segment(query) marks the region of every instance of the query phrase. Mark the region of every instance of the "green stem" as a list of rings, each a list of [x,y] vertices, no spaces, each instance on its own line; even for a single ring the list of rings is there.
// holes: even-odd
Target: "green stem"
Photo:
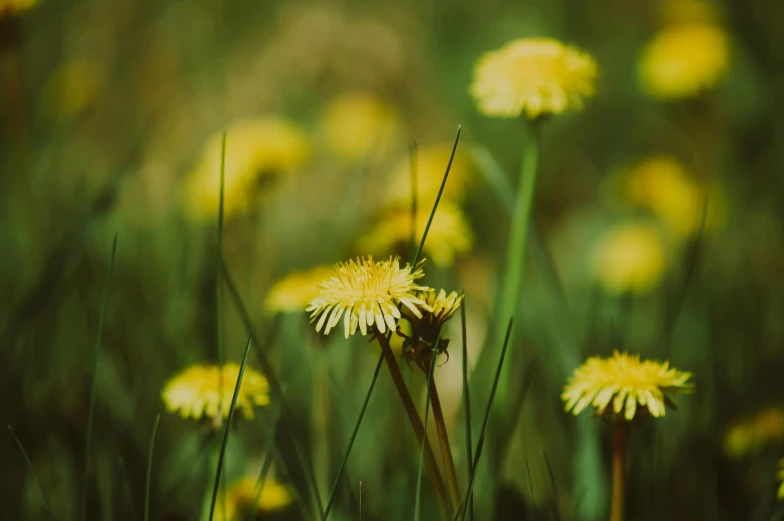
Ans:
[[[611,521],[623,521],[624,515],[625,493],[625,473],[626,469],[625,446],[625,437],[624,426],[622,422],[618,421],[615,426],[613,446],[613,485],[612,490]]]
[[[527,121],[528,128],[524,139],[522,161],[514,210],[510,227],[505,259],[504,274],[500,282],[500,306],[495,315],[500,320],[496,320],[495,339],[502,338],[506,325],[503,321],[507,317],[515,315],[519,300],[520,288],[523,275],[528,234],[536,183],[539,157],[540,120]],[[509,369],[505,367],[502,373],[498,396],[495,402],[497,410],[505,410],[507,399]]]
[[[449,501],[442,477],[430,442],[426,435],[422,421],[419,416],[415,405],[406,385],[396,359],[387,339],[383,334],[376,334],[385,360],[402,403],[406,411],[419,444],[425,443],[425,464],[437,496],[439,507],[444,518],[449,519]]]

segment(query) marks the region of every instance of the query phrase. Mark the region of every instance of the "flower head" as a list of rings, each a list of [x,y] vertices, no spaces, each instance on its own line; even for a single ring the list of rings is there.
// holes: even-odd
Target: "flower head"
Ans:
[[[194,365],[170,379],[165,386],[162,395],[168,412],[179,411],[183,418],[191,417],[198,420],[204,415],[219,424],[221,417],[227,418],[239,372],[239,365],[235,363],[226,363],[222,370],[216,366],[208,366]],[[246,366],[244,371],[236,408],[248,419],[254,418],[254,406],[263,406],[269,403],[269,385],[265,376]]]
[[[448,320],[449,320],[460,307],[464,299],[464,295],[458,293],[453,290],[448,296],[442,288],[436,295],[435,292],[423,292],[421,296],[424,301],[423,307],[423,319],[430,321],[440,327]]]
[[[592,254],[592,268],[596,278],[605,291],[614,294],[629,292],[644,293],[654,288],[661,279],[665,266],[665,258],[663,241],[658,232],[653,226],[642,224],[633,223],[622,225],[609,231],[597,244]]]
[[[226,489],[225,504],[220,496],[214,510],[217,521],[225,521],[242,518],[236,514],[246,513],[252,510],[262,513],[266,513],[281,510],[290,504],[293,499],[292,494],[289,488],[269,478],[265,480],[260,495],[258,489],[258,484],[254,478],[243,477],[233,483]],[[258,494],[258,501],[254,505]]]
[[[321,123],[323,136],[331,151],[342,159],[353,161],[364,159],[371,155],[388,151],[399,136],[400,124],[395,109],[369,94],[349,94],[338,98],[330,103],[326,109]]]
[[[311,301],[306,311],[311,312],[311,322],[317,320],[316,331],[320,332],[323,326],[325,336],[343,318],[346,339],[355,333],[358,326],[362,335],[366,335],[368,327],[375,325],[382,334],[388,329],[394,331],[401,314],[396,305],[402,304],[416,316],[421,317],[420,307],[425,302],[414,292],[430,290],[429,288],[415,284],[416,280],[424,276],[423,261],[414,268],[409,264],[400,269],[399,258],[395,257],[386,261],[374,262],[371,256],[336,265],[332,275],[321,283],[319,295]]]
[[[448,267],[453,264],[456,254],[470,251],[473,245],[473,234],[461,209],[453,203],[442,201],[438,207],[428,232],[427,240],[424,245],[424,252],[438,267]],[[383,216],[373,229],[359,239],[358,246],[364,251],[375,253],[388,253],[397,245],[408,245],[412,232],[411,210],[406,207],[392,210]],[[418,241],[427,226],[430,215],[430,211],[418,211],[413,237]]]
[[[442,337],[442,330],[444,325],[461,306],[464,296],[453,291],[448,296],[443,289],[436,293],[431,291],[417,293],[424,303],[421,307],[422,317],[411,316],[411,313],[406,312],[405,317],[411,324],[411,337],[399,329],[396,334],[404,339],[402,350],[403,357],[410,362],[429,362],[437,354],[446,353],[449,343],[449,339]]]
[[[677,24],[664,29],[652,39],[642,53],[639,64],[638,77],[643,90],[649,95],[656,98],[672,100],[695,96],[714,86],[727,71],[729,62],[729,47],[728,38],[723,28],[710,24]]]
[[[303,308],[307,306],[311,300],[317,297],[319,293],[318,285],[332,274],[333,266],[324,265],[313,268],[307,271],[295,272],[276,282],[269,291],[265,300],[265,308],[271,312],[301,312]]]
[[[227,218],[250,210],[258,194],[259,183],[269,177],[292,171],[304,163],[309,154],[309,143],[300,129],[288,121],[276,117],[237,122],[226,130],[226,146],[224,192],[224,211]],[[194,217],[214,218],[218,211],[220,198],[220,176],[223,132],[211,137],[207,143],[200,161],[187,180],[186,193],[187,206]]]
[[[417,200],[422,202],[421,207],[432,207],[441,185],[452,151],[453,143],[439,143],[418,148],[416,158]],[[411,158],[407,155],[399,161],[391,173],[383,197],[383,202],[386,207],[391,208],[409,207],[412,196]],[[456,151],[442,197],[452,201],[461,200],[469,184],[471,171],[471,163],[466,154],[459,147]]]
[[[586,53],[553,39],[545,38],[531,38],[516,40],[495,51],[485,54],[476,65],[471,93],[478,103],[480,111],[489,116],[510,117],[524,116],[531,119],[548,114],[558,114],[567,110],[580,109],[584,98],[594,95],[598,68],[594,59]]]
[[[733,423],[725,434],[723,446],[725,454],[734,458],[739,458],[749,453],[754,452],[765,446],[778,443],[784,438],[784,409],[777,407],[772,407],[761,410],[749,418]]]
[[[565,410],[578,414],[588,406],[594,407],[600,415],[608,413],[623,414],[625,420],[631,421],[638,411],[647,411],[654,417],[665,416],[665,405],[675,408],[671,399],[676,393],[692,391],[693,385],[689,381],[691,373],[679,371],[669,367],[669,362],[640,361],[639,357],[615,352],[611,358],[592,357],[575,370],[563,392],[562,399],[566,402]]]

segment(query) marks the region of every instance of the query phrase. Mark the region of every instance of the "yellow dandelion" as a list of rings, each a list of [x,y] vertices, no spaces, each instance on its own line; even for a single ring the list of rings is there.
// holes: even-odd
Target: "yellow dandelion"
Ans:
[[[462,304],[464,296],[452,291],[448,296],[442,288],[437,294],[433,291],[417,292],[424,303],[421,307],[422,317],[415,317],[406,311],[406,318],[411,324],[410,335],[402,330],[397,330],[397,335],[404,340],[401,347],[402,355],[409,362],[415,361],[420,362],[432,360],[437,354],[446,353],[450,340],[442,337],[442,330],[444,325],[456,312]]]
[[[420,203],[420,208],[430,208],[435,201],[443,179],[451,154],[453,144],[444,142],[420,147],[417,151],[416,162],[417,198]],[[392,171],[383,195],[383,202],[386,207],[398,207],[410,205],[412,197],[411,166],[410,156],[406,155],[398,163]],[[458,146],[449,174],[442,197],[453,201],[460,200],[463,196],[469,184],[471,171],[471,163],[469,157]]]
[[[725,214],[723,192],[717,184],[708,189],[702,188],[692,179],[685,166],[672,156],[662,155],[648,158],[631,168],[626,175],[622,189],[625,199],[651,211],[663,220],[675,234],[681,237],[687,237],[697,232],[700,225],[706,192],[708,197],[708,211],[705,224],[706,229],[716,228],[723,223]]]
[[[668,100],[673,100],[695,96],[712,87],[726,74],[729,63],[729,42],[726,32],[720,27],[709,24],[677,24],[664,29],[652,39],[642,53],[639,64],[638,76],[642,89],[652,97]]]
[[[430,227],[424,247],[424,253],[438,267],[448,267],[453,264],[456,254],[468,252],[472,249],[474,237],[465,215],[458,206],[450,202],[442,201],[439,205]],[[411,209],[399,208],[389,212],[365,235],[358,240],[358,248],[376,254],[387,254],[397,246],[409,244],[412,228]],[[424,231],[431,212],[420,209],[417,214],[414,237],[418,241]]]
[[[289,488],[269,478],[265,480],[256,504],[254,505],[258,492],[258,485],[255,479],[250,477],[243,477],[231,484],[226,490],[225,505],[220,494],[214,512],[216,521],[225,521],[240,518],[237,514],[246,514],[253,510],[259,513],[267,513],[282,510],[292,502],[293,496]]]
[[[460,308],[464,299],[464,295],[452,291],[448,296],[442,288],[437,294],[432,291],[421,293],[421,297],[424,302],[422,306],[423,314],[423,319],[430,321],[440,327],[453,316],[456,311]]]
[[[369,94],[349,94],[332,101],[326,109],[321,122],[322,133],[327,145],[333,153],[344,160],[353,161],[388,152],[394,145],[400,133],[400,124],[395,109]]]
[[[162,394],[167,410],[172,413],[178,411],[183,418],[191,417],[198,420],[203,416],[213,419],[217,424],[220,420],[219,409],[223,418],[227,418],[239,372],[239,365],[235,363],[226,363],[222,371],[216,366],[206,366],[198,365],[192,366],[170,379],[165,386]],[[236,407],[248,419],[254,418],[254,406],[263,406],[269,403],[269,385],[267,379],[261,374],[246,365]]]
[[[694,385],[688,381],[692,375],[669,367],[669,362],[640,361],[639,356],[620,353],[616,350],[612,357],[607,359],[596,357],[589,358],[582,366],[576,369],[565,387],[562,398],[566,403],[565,410],[576,415],[589,406],[594,407],[599,415],[611,412],[630,421],[634,418],[636,413],[646,411],[654,417],[665,416],[665,405],[673,407],[673,397],[680,392],[690,392]]]
[[[394,331],[401,314],[396,305],[402,304],[418,317],[422,317],[419,307],[425,302],[414,292],[430,290],[429,288],[415,284],[416,280],[424,276],[422,260],[413,270],[410,264],[401,269],[399,265],[399,258],[395,257],[386,261],[374,262],[371,256],[336,265],[332,276],[321,282],[319,295],[311,301],[306,311],[311,313],[311,322],[317,320],[316,331],[320,332],[323,326],[325,336],[343,318],[346,339],[355,333],[358,326],[363,336],[367,334],[368,327],[375,325],[382,334],[388,329]]]
[[[772,407],[760,411],[750,417],[734,423],[729,427],[724,437],[723,446],[725,454],[733,458],[740,458],[747,454],[758,451],[765,446],[777,443],[784,439],[784,409],[777,407]]]
[[[598,68],[594,59],[586,53],[553,39],[545,38],[530,38],[516,40],[495,51],[485,54],[477,63],[470,91],[477,102],[481,112],[488,116],[515,117],[522,115],[530,119],[549,114],[558,114],[568,110],[581,109],[584,98],[594,95]]]
[[[276,118],[265,118],[256,120],[241,121],[230,126],[227,130],[224,193],[224,211],[227,218],[250,210],[258,194],[259,183],[266,178],[293,171],[305,162],[310,153],[309,144],[303,132],[295,125],[285,120]],[[212,219],[217,215],[220,197],[220,174],[223,132],[212,135],[208,141],[198,164],[187,180],[186,193],[186,202],[192,216]]]
[[[276,282],[270,289],[265,300],[265,307],[268,312],[300,312],[308,305],[310,301],[318,296],[319,292],[318,285],[332,274],[334,267],[327,265],[321,265],[306,271],[295,272]]]
[[[594,275],[603,289],[609,293],[618,294],[627,292],[644,293],[654,288],[661,280],[665,267],[665,256],[662,238],[654,227],[648,225],[632,223],[619,226],[611,230],[599,241],[592,254],[592,267]]]
[[[41,0],[0,0],[0,20],[6,16],[12,16],[36,6]]]
[[[777,495],[778,499],[784,499],[784,457],[779,462],[779,469],[777,473],[777,478],[780,482]]]

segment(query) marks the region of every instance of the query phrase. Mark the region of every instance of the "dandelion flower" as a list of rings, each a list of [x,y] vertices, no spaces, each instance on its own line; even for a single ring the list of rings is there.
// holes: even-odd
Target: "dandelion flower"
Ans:
[[[528,38],[514,41],[495,51],[485,54],[477,63],[470,91],[477,102],[481,112],[488,116],[515,117],[522,115],[530,119],[549,114],[557,114],[582,107],[583,99],[594,94],[598,68],[594,59],[586,53],[553,39],[545,38]]]
[[[319,293],[318,285],[332,274],[334,268],[329,265],[321,265],[306,271],[294,272],[276,282],[270,289],[265,300],[265,307],[268,312],[301,312],[303,308],[307,306],[311,300],[317,297]]]
[[[424,276],[423,262],[412,269],[410,264],[401,269],[399,265],[399,258],[395,257],[385,261],[376,262],[369,257],[336,265],[332,276],[321,282],[319,295],[311,301],[306,311],[311,312],[311,322],[318,319],[315,330],[319,333],[323,327],[325,336],[343,318],[346,339],[355,333],[358,326],[363,336],[367,334],[368,327],[375,325],[382,334],[388,329],[395,331],[397,320],[402,317],[397,305],[402,304],[418,317],[422,316],[419,307],[425,303],[415,292],[429,290],[429,288],[415,284],[416,280]]]
[[[305,162],[310,153],[308,140],[300,129],[288,121],[275,118],[241,121],[227,128],[224,191],[224,211],[227,218],[250,210],[258,194],[259,183],[264,179],[295,170]],[[187,206],[193,216],[211,219],[217,215],[220,198],[220,175],[223,132],[211,136],[205,147],[200,161],[187,180],[186,193]]]
[[[420,295],[424,301],[422,308],[424,312],[423,319],[427,320],[440,327],[453,316],[456,311],[460,308],[465,296],[452,291],[448,296],[442,288],[436,295],[434,291],[424,292]]]
[[[632,223],[620,226],[607,233],[596,246],[592,254],[592,269],[599,283],[608,293],[619,294],[627,292],[644,293],[654,288],[662,278],[665,266],[664,246],[661,237],[655,228],[648,225]]]
[[[382,154],[390,150],[399,136],[400,124],[395,109],[368,94],[350,94],[341,97],[330,103],[326,109],[321,124],[323,136],[331,151],[339,157],[348,161],[356,161],[378,154]]]
[[[404,339],[402,347],[402,355],[406,360],[419,362],[432,360],[434,356],[440,353],[446,353],[450,340],[442,337],[442,330],[444,325],[462,305],[464,296],[452,291],[448,296],[442,288],[437,294],[433,291],[419,292],[418,296],[425,302],[421,307],[422,317],[415,317],[406,312],[406,318],[411,324],[411,337],[401,330],[397,330],[397,335]]]
[[[638,77],[643,90],[652,97],[668,100],[673,100],[692,97],[714,86],[727,72],[729,61],[729,44],[727,35],[722,28],[709,24],[680,24],[665,28],[652,39],[642,53],[639,64]]]
[[[222,371],[216,366],[205,366],[199,365],[191,366],[168,381],[163,390],[162,397],[169,412],[179,411],[183,418],[191,417],[198,420],[204,416],[220,422],[219,410],[223,418],[227,418],[239,372],[239,365],[234,363],[226,363]],[[269,385],[265,376],[246,366],[236,406],[248,420],[254,418],[254,406],[263,406],[269,404]]]
[[[258,491],[258,483],[254,478],[243,477],[231,484],[226,490],[225,501],[219,496],[214,513],[217,521],[227,521],[233,519],[240,519],[239,514],[247,513],[254,510],[260,513],[267,513],[280,510],[291,504],[293,497],[289,488],[269,478],[265,480],[257,502],[254,506]]]
[[[12,16],[36,6],[41,0],[0,0],[0,19],[1,19],[7,16]]]
[[[669,367],[669,362],[640,361],[639,357],[615,352],[611,358],[592,357],[575,370],[564,390],[561,398],[566,402],[565,410],[576,415],[589,406],[594,407],[599,415],[611,412],[631,421],[637,412],[647,411],[654,417],[665,416],[665,405],[675,408],[672,401],[675,393],[692,391],[693,384],[688,381],[692,375]]]
[[[784,409],[777,407],[772,407],[761,410],[749,418],[733,423],[724,435],[723,446],[725,454],[733,458],[740,458],[747,454],[758,451],[764,446],[779,443],[784,437]]]
[[[453,265],[456,254],[470,251],[473,245],[473,234],[463,213],[457,205],[443,201],[439,205],[433,219],[424,247],[425,255],[441,268]],[[389,253],[395,246],[408,244],[412,233],[411,209],[399,208],[389,212],[365,235],[358,240],[358,247],[364,251],[380,254]],[[418,241],[424,231],[431,212],[419,210],[417,214],[414,233],[414,237]]]
[[[649,158],[641,162],[628,171],[623,182],[623,195],[628,201],[651,211],[663,220],[675,234],[681,237],[691,236],[699,230],[706,194],[706,190],[701,187],[691,178],[684,165],[672,156],[662,155]],[[724,220],[724,199],[722,191],[717,184],[707,191],[708,199],[708,211],[705,224],[706,228],[717,228]]]

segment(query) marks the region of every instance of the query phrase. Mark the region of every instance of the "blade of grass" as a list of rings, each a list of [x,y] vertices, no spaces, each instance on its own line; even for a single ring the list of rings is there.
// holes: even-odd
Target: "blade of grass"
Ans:
[[[490,416],[498,386],[512,330],[514,319],[510,318],[507,328],[505,338],[492,387],[479,437],[473,464],[473,471],[470,478],[468,488],[463,503],[465,503],[465,498],[470,498],[474,486],[479,460],[481,456]],[[465,521],[468,509],[459,509],[455,513],[453,521],[456,521],[462,510],[461,520]]]
[[[469,480],[473,470],[473,453],[471,411],[470,393],[468,371],[467,326],[466,328],[466,300],[464,297],[461,309],[462,350],[463,358],[462,363],[463,391],[465,407],[465,417],[467,456],[467,465]],[[468,497],[468,510],[470,511],[471,521],[474,521],[473,494]]]
[[[87,503],[89,471],[92,434],[96,396],[96,390],[98,363],[100,346],[102,337],[108,303],[110,284],[115,263],[117,246],[117,233],[115,233],[113,240],[109,267],[103,290],[102,300],[97,333],[96,340],[93,351],[93,361],[91,389],[90,393],[86,434],[83,491],[80,510],[82,520],[86,520],[87,514]]]
[[[346,465],[354,443],[366,411],[384,360],[383,353],[379,358],[375,371],[361,409],[350,438],[347,450],[341,463],[329,497],[326,506],[324,514],[324,520],[326,520],[331,510],[332,505],[338,489],[339,484],[345,470]]]
[[[417,480],[417,485],[415,499],[415,504],[414,521],[419,521],[420,517],[421,493],[422,477],[423,465],[425,453],[425,443],[427,439],[427,430],[429,415],[429,407],[431,400],[431,393],[433,389],[433,376],[436,365],[435,361],[431,361],[430,368],[428,372],[427,387],[423,428],[425,433],[422,440],[418,467]],[[437,345],[440,340],[440,335],[434,344]]]
[[[546,453],[547,452],[542,451],[542,455],[545,461],[547,471],[550,482],[550,484],[553,494],[554,501],[551,505],[551,509],[552,513],[551,516],[555,519],[560,519],[561,516],[559,507],[560,503],[559,491],[555,479],[551,463],[549,458]]]
[[[150,496],[151,486],[151,480],[154,445],[155,441],[160,418],[160,414],[158,414],[155,419],[149,445],[147,467],[145,493],[144,514],[143,521],[148,521],[149,517]]]
[[[247,360],[253,338],[249,336],[242,360],[239,369],[238,376],[228,414],[221,447],[219,454],[217,467],[211,502],[209,521],[213,520],[215,506],[222,474],[224,460],[232,421],[238,399],[245,368],[247,364]]]
[[[226,156],[227,131],[224,131],[222,136],[220,174],[219,185],[219,203],[217,225],[217,234],[216,254],[218,261],[216,262],[215,285],[215,311],[216,345],[218,365],[221,369],[219,372],[219,399],[218,416],[222,417],[222,409],[224,401],[224,392],[223,371],[224,363],[222,333],[221,293],[222,283],[220,264],[222,257],[222,242],[224,215],[225,160]],[[226,520],[226,484],[224,480],[222,489],[223,497],[222,507],[223,509],[223,519]]]
[[[267,352],[274,336],[270,336],[264,345],[260,342],[247,309],[223,259],[221,259],[222,274],[227,288],[246,330],[250,332],[250,336],[253,344],[257,350],[259,362],[269,382],[271,394],[279,401],[281,409],[281,428],[285,428],[291,434],[290,438],[301,467],[305,475],[308,492],[315,497],[319,511],[319,519],[324,519],[324,511],[322,502],[319,494],[314,470],[302,455],[301,445],[297,437],[292,434],[297,432],[294,421],[294,417],[286,401],[281,384],[268,357]],[[277,315],[273,323],[276,328],[279,323]]]
[[[525,459],[525,466],[528,483],[530,498],[529,496],[529,501],[527,501],[529,519],[532,521],[535,521],[536,514],[535,499],[533,486],[533,482],[530,470],[530,466],[527,459]]]
[[[45,511],[51,518],[56,519],[47,501],[39,480],[31,461],[19,438],[16,435],[11,425],[7,425],[8,429],[20,451],[33,478],[33,480],[39,492]]]

